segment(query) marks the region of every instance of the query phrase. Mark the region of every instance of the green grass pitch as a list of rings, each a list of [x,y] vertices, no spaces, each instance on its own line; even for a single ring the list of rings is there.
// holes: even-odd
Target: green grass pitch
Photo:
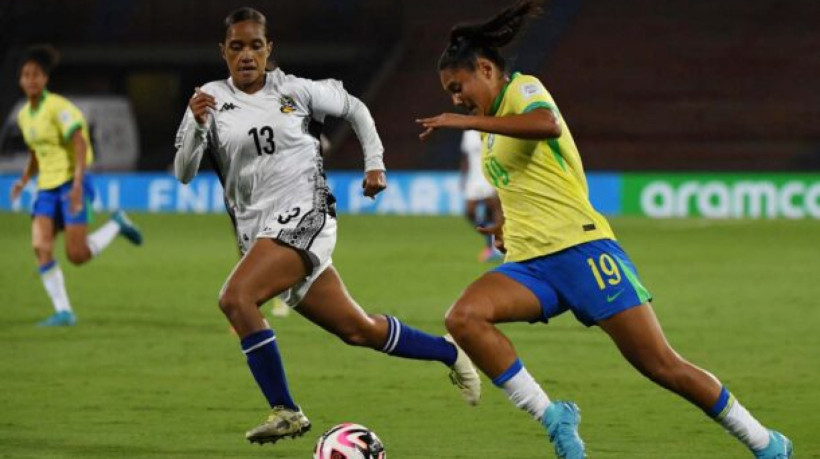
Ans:
[[[33,326],[51,312],[31,251],[29,220],[25,215],[0,213],[0,458],[102,458],[123,457],[168,458],[309,458],[318,434],[335,424],[349,420],[370,426],[384,441],[390,458],[534,458],[553,457],[541,427],[511,405],[484,377],[484,395],[478,408],[465,405],[448,382],[444,366],[392,358],[368,350],[349,347],[297,315],[269,319],[277,333],[293,393],[315,426],[306,437],[261,447],[246,444],[243,432],[266,416],[265,404],[247,369],[237,342],[216,305],[217,292],[238,257],[228,221],[225,216],[133,215],[144,231],[147,243],[138,250],[119,239],[98,259],[80,268],[67,264],[60,239],[57,252],[79,322],[74,328],[44,329]],[[820,457],[820,235],[816,221],[728,221],[613,219],[613,226],[656,300],[655,307],[670,340],[681,354],[716,374],[760,420],[792,437],[799,458]],[[528,368],[554,399],[574,399],[584,412],[581,430],[591,458],[747,458],[751,455],[717,425],[681,399],[651,384],[628,366],[600,329],[583,327],[567,314],[546,325],[510,324],[504,326]],[[464,287],[490,266],[475,262],[481,241],[459,218],[344,217],[340,219],[339,242],[333,258],[350,291],[367,311],[395,314],[409,324],[434,333],[444,333],[443,314]]]

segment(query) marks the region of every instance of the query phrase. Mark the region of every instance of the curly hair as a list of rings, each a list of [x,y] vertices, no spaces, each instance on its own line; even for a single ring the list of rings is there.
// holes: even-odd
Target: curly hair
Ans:
[[[477,57],[481,56],[488,59],[499,67],[502,71],[506,70],[507,64],[499,49],[511,42],[522,28],[527,18],[540,14],[542,1],[538,0],[520,0],[483,23],[458,24],[451,30],[448,43],[438,62],[438,69],[443,70],[449,68],[466,68],[474,71]]]

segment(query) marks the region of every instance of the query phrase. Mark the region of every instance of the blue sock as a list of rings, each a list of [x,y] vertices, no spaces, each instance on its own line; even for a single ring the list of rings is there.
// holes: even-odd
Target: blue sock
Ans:
[[[733,397],[729,391],[723,385],[718,399],[715,403],[706,413],[709,416],[714,419],[718,420],[722,418],[728,410],[726,409],[730,408],[732,403],[734,402]]]
[[[53,260],[51,261],[39,266],[39,272],[41,275],[44,274],[50,270],[56,265],[56,262],[57,261]]]
[[[273,330],[267,329],[251,334],[241,340],[242,352],[246,354],[249,367],[257,383],[271,407],[284,406],[290,409],[299,410],[290,395],[283,366],[276,342]]]
[[[448,366],[452,366],[455,362],[457,357],[456,347],[442,337],[430,335],[401,323],[397,318],[390,316],[383,316],[387,319],[388,327],[388,338],[381,351],[390,355],[420,360],[432,360],[441,362]]]
[[[498,387],[502,387],[504,383],[505,383],[511,379],[516,375],[523,369],[523,365],[520,359],[517,358],[510,367],[506,370],[500,375],[492,379],[493,384]]]

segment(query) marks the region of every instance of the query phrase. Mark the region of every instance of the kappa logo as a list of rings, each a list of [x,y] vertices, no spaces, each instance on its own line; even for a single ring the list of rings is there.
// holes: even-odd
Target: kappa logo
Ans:
[[[240,108],[232,103],[228,102],[227,102],[223,104],[219,111],[221,112]]]

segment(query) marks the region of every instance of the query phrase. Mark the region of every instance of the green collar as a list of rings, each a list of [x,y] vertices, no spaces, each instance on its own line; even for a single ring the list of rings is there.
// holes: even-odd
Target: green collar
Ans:
[[[48,94],[48,92],[45,88],[41,94],[41,95],[37,104],[37,108],[35,109],[34,110],[29,101],[29,112],[30,116],[34,116],[39,112],[43,105],[46,97]]]
[[[508,88],[515,78],[521,74],[518,72],[514,72],[510,78],[496,97],[493,103],[490,111],[489,116],[495,116],[502,102]]]

